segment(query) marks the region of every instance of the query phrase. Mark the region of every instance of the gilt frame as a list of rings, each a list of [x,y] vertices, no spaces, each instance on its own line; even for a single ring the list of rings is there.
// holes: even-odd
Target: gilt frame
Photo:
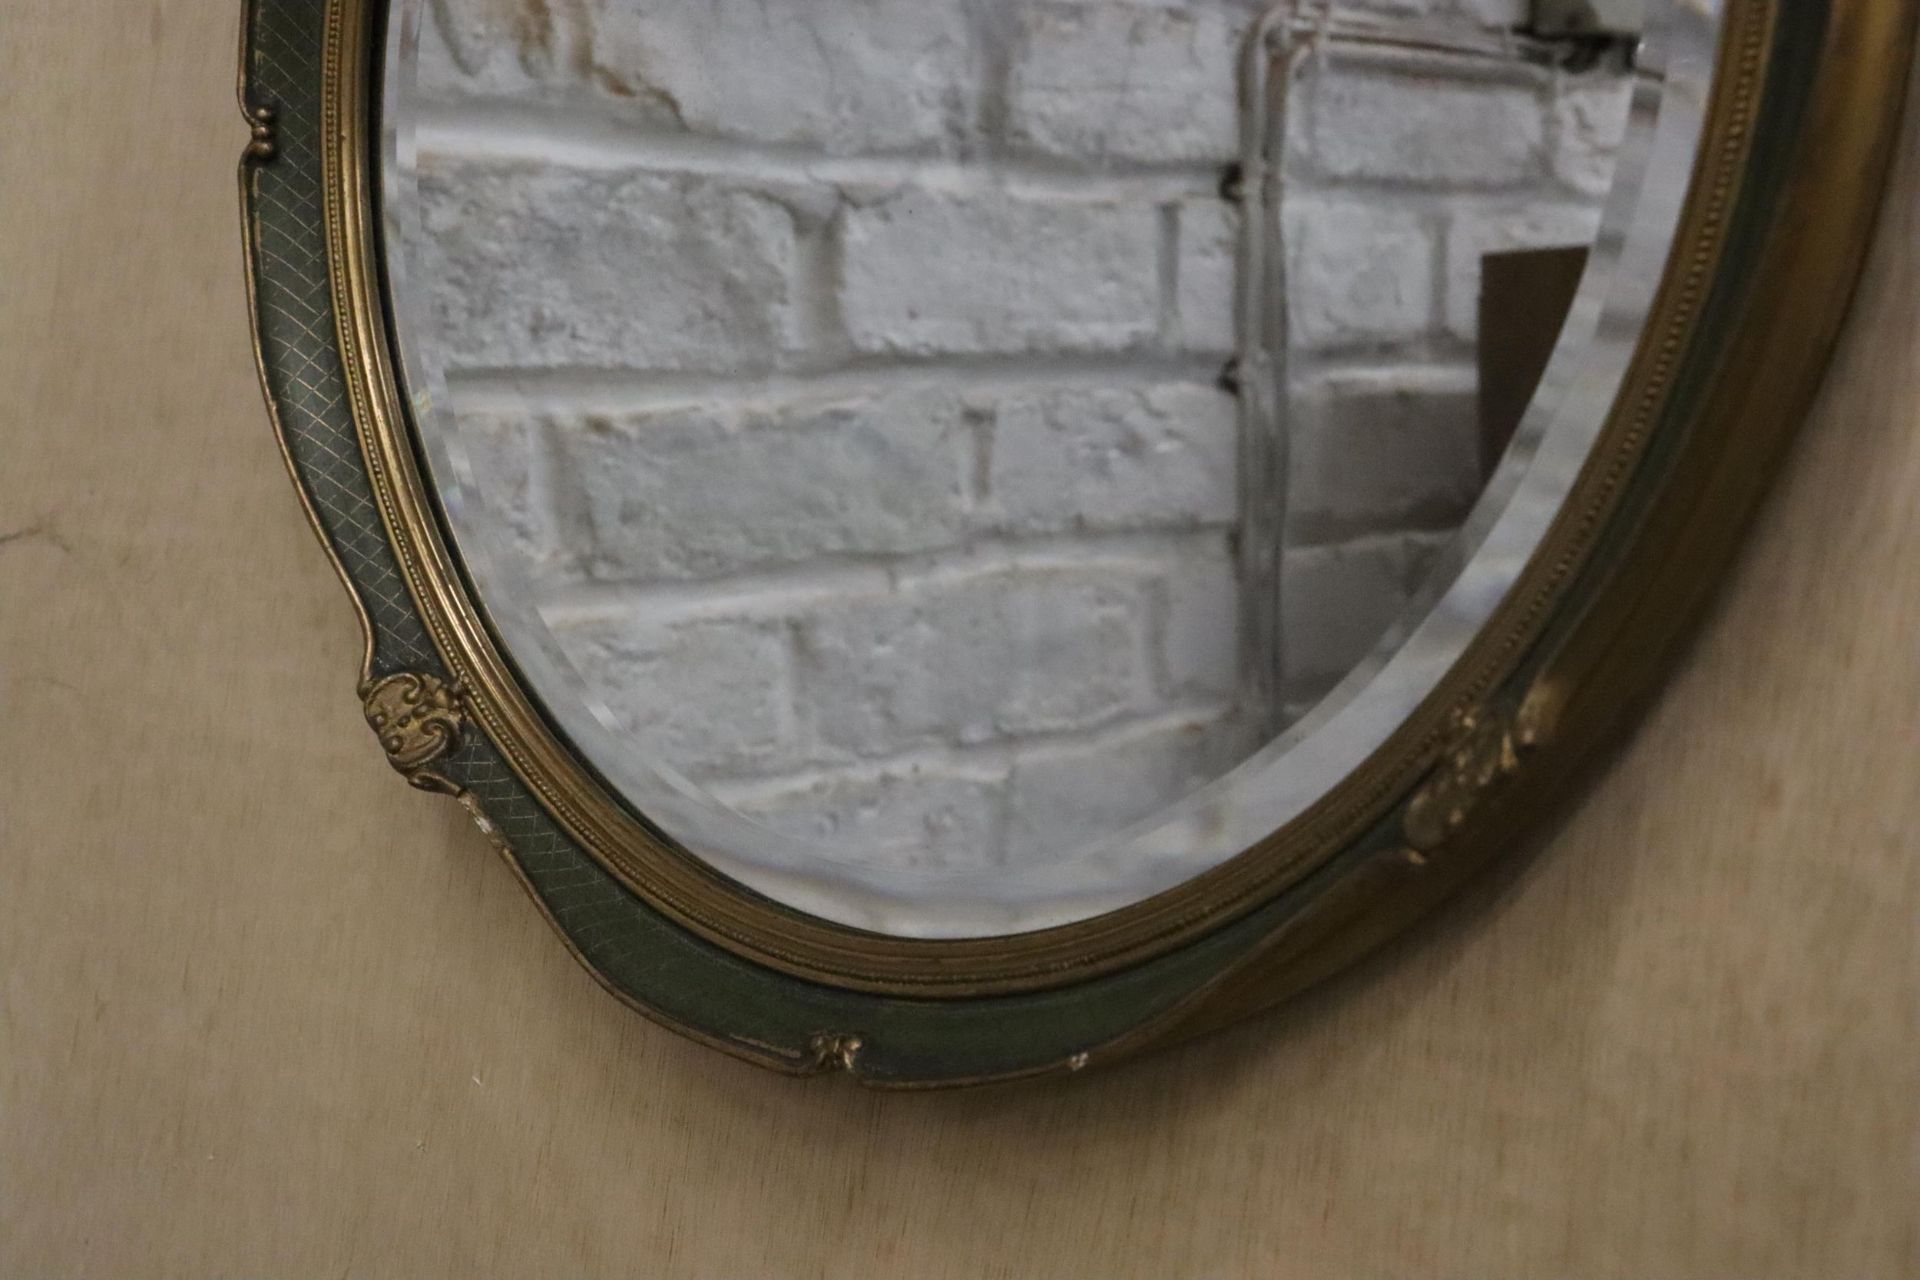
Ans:
[[[358,612],[366,639],[357,687],[370,725],[399,773],[463,804],[582,964],[613,994],[660,1023],[731,1054],[793,1075],[845,1071],[877,1087],[938,1087],[1082,1070],[1245,1017],[1334,972],[1432,907],[1550,811],[1652,691],[1775,471],[1831,355],[1871,235],[1911,58],[1920,0],[1727,0],[1722,64],[1672,265],[1613,413],[1563,515],[1500,610],[1437,691],[1378,753],[1303,817],[1219,868],[1137,906],[1069,926],[1011,938],[950,941],[892,939],[813,919],[752,894],[699,864],[615,798],[553,728],[488,630],[427,486],[395,370],[377,227],[377,53],[385,0],[247,0],[243,16],[239,99],[251,132],[241,164],[243,223],[256,352],[271,418],[300,498]]]

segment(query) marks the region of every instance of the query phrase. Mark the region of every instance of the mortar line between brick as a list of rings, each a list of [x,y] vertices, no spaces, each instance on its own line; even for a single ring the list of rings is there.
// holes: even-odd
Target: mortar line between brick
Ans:
[[[570,368],[480,369],[450,371],[445,378],[455,412],[612,413],[779,403],[918,391],[1099,390],[1183,383],[1212,386],[1225,353],[1196,355],[1126,354],[1107,356],[1033,356],[906,360],[881,356],[826,370],[747,375],[636,372]]]
[[[685,621],[713,617],[782,617],[810,603],[843,601],[849,594],[876,594],[1011,571],[1093,570],[1118,567],[1147,577],[1198,553],[1216,552],[1225,557],[1226,525],[1098,533],[1075,531],[1024,536],[978,537],[962,546],[917,554],[855,554],[817,557],[793,564],[681,582],[574,583],[549,589],[539,605],[543,619],[552,627],[588,624],[641,608],[652,617]]]
[[[416,115],[415,145],[421,157],[473,162],[534,163],[578,170],[726,178],[757,188],[834,186],[881,191],[910,187],[951,194],[1009,193],[1013,195],[1083,201],[1161,202],[1170,199],[1216,199],[1221,169],[1231,159],[1211,157],[1177,162],[1102,161],[1096,166],[1048,156],[955,157],[925,152],[837,155],[800,145],[763,143],[691,134],[660,133],[586,113],[482,101],[421,103]],[[1313,200],[1384,198],[1443,205],[1466,199],[1541,201],[1543,187],[1558,202],[1581,208],[1592,196],[1546,173],[1527,172],[1504,180],[1395,179],[1341,171],[1321,172],[1316,165],[1301,175],[1315,178]]]
[[[1123,744],[1128,741],[1179,731],[1198,721],[1218,721],[1234,712],[1230,704],[1215,701],[1177,704],[1163,710],[1129,715],[1087,726],[1022,733],[1019,737],[972,744],[931,744],[899,752],[844,761],[824,761],[785,772],[748,776],[711,776],[698,783],[725,803],[770,799],[783,792],[845,782],[868,783],[919,772],[970,773],[987,782],[1017,766],[1023,758],[1078,750],[1104,743]]]
[[[855,365],[822,371],[749,376],[636,372],[578,368],[477,369],[446,374],[450,405],[456,413],[597,414],[774,405],[919,391],[1092,391],[1182,384],[1213,387],[1228,353],[1197,355],[1018,357]],[[1311,367],[1295,379],[1295,390],[1398,375],[1419,378],[1424,389],[1477,384],[1478,373],[1469,352],[1422,351],[1399,354],[1332,352],[1314,355]]]
[[[1287,561],[1295,563],[1382,550],[1402,549],[1415,546],[1435,551],[1459,535],[1460,522],[1456,519],[1445,525],[1395,524],[1372,528],[1358,527],[1334,533],[1329,536],[1289,543],[1283,554]]]
[[[1179,203],[1168,203],[1158,210],[1157,275],[1159,298],[1157,328],[1161,344],[1170,346],[1178,341],[1180,324],[1179,314],[1181,222]]]
[[[1152,201],[1189,196],[1215,197],[1222,161],[1214,159],[1160,163],[1104,162],[1097,167],[1044,157],[995,157],[962,160],[931,153],[840,155],[802,146],[741,141],[700,135],[660,133],[580,112],[475,101],[422,103],[415,112],[415,144],[421,155],[510,162],[522,161],[589,170],[622,170],[738,178],[758,186],[787,185],[895,188],[904,186],[958,193],[999,191],[1094,201]]]

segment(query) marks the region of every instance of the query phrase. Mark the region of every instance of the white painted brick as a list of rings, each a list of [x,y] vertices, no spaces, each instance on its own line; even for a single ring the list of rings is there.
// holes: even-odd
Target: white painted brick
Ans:
[[[455,366],[580,366],[663,370],[766,365],[794,344],[790,280],[795,252],[793,220],[782,206],[757,196],[695,180],[440,162],[423,172],[420,183],[423,235],[409,247],[409,278],[433,314],[448,362]]]
[[[1369,533],[1408,528],[1441,528],[1458,525],[1477,500],[1483,487],[1479,454],[1477,376],[1473,368],[1386,367],[1328,375],[1293,399],[1288,531],[1297,542],[1329,542]]]
[[[910,766],[872,776],[866,774],[812,778],[795,785],[721,788],[719,798],[762,825],[800,839],[830,843],[843,854],[852,853],[869,864],[928,869],[977,866],[1001,849],[1001,816],[1005,792],[1005,774],[946,771],[928,766]]]
[[[940,146],[959,135],[978,113],[981,56],[964,8],[947,0],[807,0],[806,5],[776,6],[757,0],[710,0],[699,5],[662,0],[452,0],[421,26],[421,91],[434,98],[490,97],[581,105],[632,119],[648,128],[754,142],[812,145],[837,154]]]
[[[1524,26],[1531,20],[1533,5],[1531,0],[1456,0],[1453,4],[1446,6],[1447,11],[1483,26],[1509,30]]]
[[[1150,206],[1068,202],[1046,203],[997,198],[955,198],[923,192],[909,192],[849,211],[844,224],[842,307],[849,336],[858,350],[909,355],[1123,349],[1153,338],[1159,309],[1157,210]]]
[[[1594,205],[1548,204],[1535,201],[1491,207],[1463,207],[1451,218],[1447,238],[1446,277],[1447,282],[1446,319],[1449,330],[1457,337],[1469,341],[1477,339],[1482,261],[1486,254],[1519,249],[1591,245],[1597,233],[1601,211]]]
[[[1551,109],[1556,141],[1550,154],[1554,177],[1574,190],[1597,200],[1605,197],[1611,188],[1631,104],[1631,87],[1616,74],[1592,74],[1572,78],[1557,88]]]
[[[1244,758],[1250,746],[1246,729],[1232,720],[1204,713],[1176,723],[1131,728],[1078,744],[1034,748],[1022,753],[1013,770],[1008,806],[1007,859],[1014,862],[1041,860],[1148,819],[1224,773]]]
[[[1529,19],[1531,0],[1340,0],[1338,7],[1343,13],[1388,18],[1419,19],[1429,23],[1464,24],[1475,28],[1486,27],[1509,29],[1523,25]]]
[[[976,114],[981,70],[965,6],[950,0],[818,0],[781,4],[760,0],[591,0],[588,9],[594,74],[606,92],[665,103],[676,122],[693,132],[771,142],[812,144],[833,152],[875,152],[938,143],[955,136]]]
[[[417,91],[428,99],[480,94],[523,98],[537,95],[563,71],[575,33],[559,23],[551,11],[535,0],[460,0],[426,5],[418,26]]]
[[[1387,345],[1415,340],[1429,333],[1434,309],[1433,282],[1436,247],[1433,227],[1423,214],[1380,203],[1351,199],[1303,200],[1285,213],[1291,238],[1288,304],[1294,344],[1309,349]]]
[[[1217,10],[1224,13],[1256,14],[1265,7],[1265,0],[1039,0],[1037,7],[1057,10],[1119,8],[1130,11],[1147,10],[1194,11]]]
[[[1018,13],[1007,105],[1010,133],[1017,144],[1084,164],[1119,158],[1148,161],[1197,160],[1225,163],[1238,154],[1238,52],[1249,18],[1242,10],[1207,7],[1178,8],[1107,4],[1025,4]]]
[[[1194,555],[1169,573],[1164,581],[1160,647],[1164,691],[1173,699],[1230,701],[1240,684],[1240,593],[1237,566],[1224,545],[1215,555]]]
[[[1175,309],[1178,331],[1173,341],[1189,350],[1227,354],[1237,348],[1237,309],[1241,218],[1235,208],[1223,201],[1205,200],[1181,204],[1178,214],[1179,239]]]
[[[1336,180],[1366,180],[1422,186],[1478,186],[1516,183],[1541,173],[1545,120],[1538,87],[1533,83],[1409,73],[1403,68],[1388,69],[1361,58],[1335,58],[1327,71],[1311,76],[1309,117],[1312,160],[1322,173]]]
[[[850,600],[806,623],[802,633],[803,711],[827,747],[869,755],[889,753],[922,741],[974,744],[1025,733],[1059,731],[1101,723],[1137,706],[1149,682],[1144,666],[1146,610],[1138,582],[1124,575],[1089,572],[1013,570],[926,584],[890,596]]]
[[[456,420],[457,445],[465,469],[458,475],[464,499],[474,505],[474,520],[506,532],[505,550],[526,571],[543,575],[563,568],[573,555],[557,528],[557,513],[535,483],[539,468],[540,424],[517,418],[463,418]]]
[[[790,649],[785,631],[776,624],[723,620],[661,624],[637,610],[632,615],[563,625],[555,630],[558,643],[645,758],[662,761],[689,775],[775,766],[788,760],[792,754]]]
[[[644,580],[712,577],[832,555],[912,554],[951,545],[963,536],[966,479],[973,469],[973,434],[958,394],[905,392],[772,408],[713,407],[572,421],[556,426],[556,484],[576,502],[591,570],[599,577]]]
[[[1067,391],[1001,400],[995,409],[990,453],[987,520],[1014,531],[1045,531],[1231,522],[1237,514],[1237,406],[1231,397],[1212,387],[1171,385],[1132,389]]]

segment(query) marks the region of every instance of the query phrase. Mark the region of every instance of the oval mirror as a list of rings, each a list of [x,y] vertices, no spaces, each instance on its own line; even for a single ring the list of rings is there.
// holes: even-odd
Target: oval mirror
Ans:
[[[845,1068],[882,1084],[945,1084],[1078,1068],[1258,1009],[1345,961],[1443,894],[1545,801],[1641,688],[1722,556],[1817,376],[1856,268],[1905,62],[1894,50],[1914,6],[1738,0],[1397,5],[1113,0],[810,0],[803,4],[626,0],[256,0],[246,50],[248,228],[268,389],[297,480],[367,619],[366,713],[398,769],[466,802],[595,972],[631,1003],[728,1050],[793,1072]]]

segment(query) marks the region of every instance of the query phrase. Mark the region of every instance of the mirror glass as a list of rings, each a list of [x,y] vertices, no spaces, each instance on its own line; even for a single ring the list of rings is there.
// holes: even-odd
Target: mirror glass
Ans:
[[[1716,47],[1719,0],[1659,0],[1616,30],[1555,27],[1523,0],[1274,6],[1242,0],[577,0],[395,0],[381,69],[385,251],[402,379],[453,544],[503,646],[552,721],[623,799],[696,857],[778,901],[838,922],[906,937],[992,936],[1073,922],[1145,899],[1240,854],[1301,812],[1378,747],[1459,656],[1528,560],[1595,444],[1659,282],[1692,173]]]

